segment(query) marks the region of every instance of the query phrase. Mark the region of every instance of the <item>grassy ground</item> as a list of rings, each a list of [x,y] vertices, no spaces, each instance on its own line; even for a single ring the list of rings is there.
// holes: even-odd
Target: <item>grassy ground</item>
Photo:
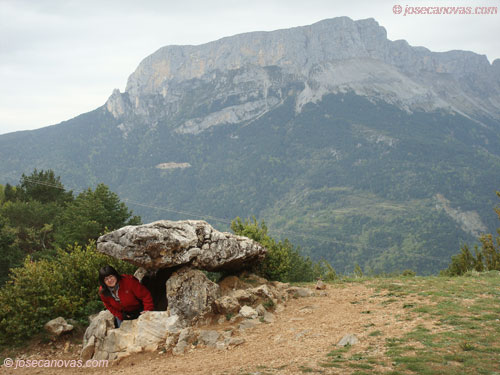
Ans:
[[[428,319],[429,327],[420,325],[402,337],[383,337],[383,355],[375,355],[354,351],[355,347],[334,348],[320,365],[324,369],[335,368],[340,373],[349,373],[358,375],[383,373],[388,375],[415,374],[429,375],[486,374],[500,374],[500,272],[494,271],[481,274],[475,273],[462,277],[421,277],[382,279],[375,279],[364,281],[377,289],[377,295],[386,297],[384,304],[402,303],[409,313],[399,318],[410,320],[418,316]],[[368,336],[381,336],[381,331],[373,330]],[[303,372],[312,372],[306,367]],[[415,297],[422,302],[415,303]],[[405,300],[413,301],[406,304]]]
[[[500,271],[480,273],[474,272],[461,277],[405,277],[361,278],[345,280],[339,283],[347,287],[349,283],[363,283],[376,291],[371,298],[384,306],[403,306],[405,313],[398,316],[398,321],[412,321],[421,317],[425,323],[418,325],[401,337],[392,337],[375,328],[373,324],[365,325],[365,335],[376,340],[378,344],[360,349],[360,345],[326,348],[324,360],[314,364],[309,361],[298,367],[303,374],[398,375],[448,375],[477,374],[500,375]],[[282,369],[261,367],[248,374],[280,374]],[[370,315],[370,310],[361,312]]]

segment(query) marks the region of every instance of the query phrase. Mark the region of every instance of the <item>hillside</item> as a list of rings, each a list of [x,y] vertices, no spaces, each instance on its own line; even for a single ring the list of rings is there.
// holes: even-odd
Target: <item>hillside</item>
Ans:
[[[232,333],[245,340],[242,344],[223,351],[196,344],[186,354],[177,356],[167,353],[156,352],[133,355],[110,367],[97,369],[87,368],[25,368],[9,369],[4,366],[1,371],[6,374],[51,374],[58,373],[81,374],[133,374],[138,375],[165,372],[172,374],[288,374],[316,373],[325,374],[457,374],[494,374],[499,371],[500,335],[498,324],[500,308],[498,285],[500,278],[498,271],[480,274],[474,273],[455,278],[433,277],[409,277],[347,280],[327,285],[326,294],[316,290],[316,296],[292,299],[281,309],[275,312],[276,320],[271,324],[262,323],[253,328]],[[66,337],[59,341],[3,353],[5,358],[77,360],[80,341]],[[359,338],[359,343],[342,348],[335,345],[348,332]],[[207,328],[225,332],[235,329],[228,323]]]
[[[0,179],[14,184],[22,173],[30,174],[34,168],[54,170],[68,189],[82,190],[101,182],[112,188],[145,222],[161,219],[206,219],[225,231],[233,218],[255,216],[266,221],[274,237],[290,239],[315,260],[325,258],[341,273],[351,272],[356,262],[367,272],[392,272],[410,268],[422,274],[432,274],[446,267],[463,242],[472,243],[481,232],[492,232],[498,227],[492,207],[496,205],[495,191],[500,188],[500,59],[490,64],[485,57],[466,51],[435,52],[400,41],[389,41],[385,29],[372,19],[356,21],[343,17],[285,30],[241,34],[198,46],[166,46],[145,58],[129,78],[125,92],[114,91],[104,106],[63,123],[34,131],[0,135]]]

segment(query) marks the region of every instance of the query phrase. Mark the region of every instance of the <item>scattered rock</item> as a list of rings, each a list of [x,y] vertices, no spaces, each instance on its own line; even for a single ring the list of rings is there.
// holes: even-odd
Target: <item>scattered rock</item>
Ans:
[[[81,359],[87,360],[91,358],[96,359],[107,359],[107,355],[103,354],[100,349],[108,331],[109,330],[114,329],[114,320],[113,315],[108,311],[106,310],[101,312],[93,317],[88,328],[86,329],[83,340],[83,348],[81,352]],[[90,353],[91,357],[87,358],[87,357]]]
[[[68,353],[70,349],[70,348],[71,345],[69,341],[65,343],[63,351],[64,353]]]
[[[267,311],[263,305],[261,304],[260,304],[256,307],[255,311],[256,310],[259,316],[264,316],[264,315]]]
[[[249,306],[245,305],[240,309],[239,314],[243,317],[249,319],[253,319],[257,318],[259,314],[258,313],[256,310]]]
[[[227,314],[232,314],[236,313],[241,309],[240,305],[238,301],[235,297],[230,296],[225,296],[218,298],[215,302],[216,311],[220,314],[226,315]]]
[[[215,347],[218,340],[220,336],[219,332],[212,330],[203,330],[199,332],[198,338],[199,342],[204,345],[211,347]]]
[[[254,328],[259,323],[257,319],[247,319],[240,323],[238,327],[239,330],[245,330],[250,328]]]
[[[290,287],[287,289],[287,293],[292,296],[297,298],[300,297],[309,297],[314,296],[314,291],[311,290],[306,288],[294,287]]]
[[[359,341],[359,339],[353,334],[346,334],[337,344],[337,346],[342,347],[346,346],[347,345],[354,345],[358,343]]]
[[[230,293],[229,296],[235,298],[238,302],[239,304],[243,304],[247,303],[252,304],[256,301],[256,297],[249,290],[239,289]]]
[[[262,319],[264,323],[268,323],[269,324],[274,322],[275,320],[275,316],[271,313],[266,311],[263,316]]]
[[[69,332],[74,329],[73,325],[67,323],[65,319],[61,317],[59,317],[47,322],[44,326],[45,330],[47,330],[51,335],[55,336],[59,336],[63,333]]]
[[[190,345],[195,341],[196,337],[192,328],[193,327],[189,327],[182,329],[179,334],[177,343],[173,349],[173,354],[176,355],[183,354],[186,348]],[[168,342],[169,347],[171,347],[172,343]],[[169,339],[166,340],[169,341]]]
[[[237,346],[242,344],[246,342],[247,341],[243,338],[239,337],[233,337],[235,338],[230,338],[228,344],[230,346]]]
[[[88,341],[86,346],[84,346],[81,352],[80,357],[83,361],[86,361],[92,358],[94,354],[95,342],[95,336],[91,336],[91,337]]]
[[[318,280],[315,286],[315,289],[318,290],[324,290],[328,287],[327,286],[322,280]]]

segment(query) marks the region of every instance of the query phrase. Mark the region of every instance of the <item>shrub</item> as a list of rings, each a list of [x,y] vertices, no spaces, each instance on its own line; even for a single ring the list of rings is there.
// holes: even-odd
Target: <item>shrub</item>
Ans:
[[[0,345],[18,342],[40,331],[46,322],[59,316],[80,320],[84,320],[89,314],[98,311],[103,308],[98,295],[98,269],[106,264],[110,264],[123,273],[133,273],[133,266],[97,252],[94,241],[85,247],[77,246],[69,247],[65,250],[57,250],[57,258],[35,261],[28,256],[21,267],[12,269],[7,282],[0,290]]]
[[[317,263],[313,263],[310,258],[304,257],[300,254],[299,249],[294,247],[287,239],[278,242],[268,235],[268,229],[263,220],[260,225],[254,216],[251,220],[247,219],[243,222],[238,216],[231,224],[231,228],[235,234],[248,237],[258,242],[268,250],[266,257],[263,262],[257,265],[253,271],[270,280],[274,280],[286,282],[312,281],[318,278],[323,278],[327,280],[332,280],[336,278],[336,273],[332,266],[326,261],[321,261]]]

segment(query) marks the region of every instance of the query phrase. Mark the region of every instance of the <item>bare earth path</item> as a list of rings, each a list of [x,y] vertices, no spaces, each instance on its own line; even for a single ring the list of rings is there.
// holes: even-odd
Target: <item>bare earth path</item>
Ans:
[[[388,297],[384,291],[378,293],[367,284],[328,284],[327,296],[320,296],[292,299],[287,302],[282,311],[275,313],[276,321],[270,324],[262,323],[253,328],[242,331],[235,330],[233,336],[243,337],[246,341],[241,345],[224,350],[196,347],[179,356],[155,352],[134,355],[106,368],[32,368],[14,369],[0,368],[0,373],[21,375],[26,374],[99,374],[148,375],[160,373],[169,374],[212,374],[216,375],[229,374],[298,374],[315,371],[334,374],[339,373],[348,374],[351,370],[320,367],[327,360],[327,354],[335,348],[335,344],[346,334],[351,333],[356,335],[361,341],[350,350],[367,352],[380,358],[384,356],[386,338],[400,337],[418,325],[430,326],[434,323],[410,315],[404,304],[418,301],[412,301],[415,297],[409,297],[388,303]],[[29,358],[52,359],[59,358],[78,360],[78,346],[73,346],[64,354],[60,351],[51,356],[49,351]],[[232,326],[220,325],[206,328],[222,332]],[[380,372],[389,371],[390,367],[379,368]],[[375,336],[369,334],[379,330]]]

